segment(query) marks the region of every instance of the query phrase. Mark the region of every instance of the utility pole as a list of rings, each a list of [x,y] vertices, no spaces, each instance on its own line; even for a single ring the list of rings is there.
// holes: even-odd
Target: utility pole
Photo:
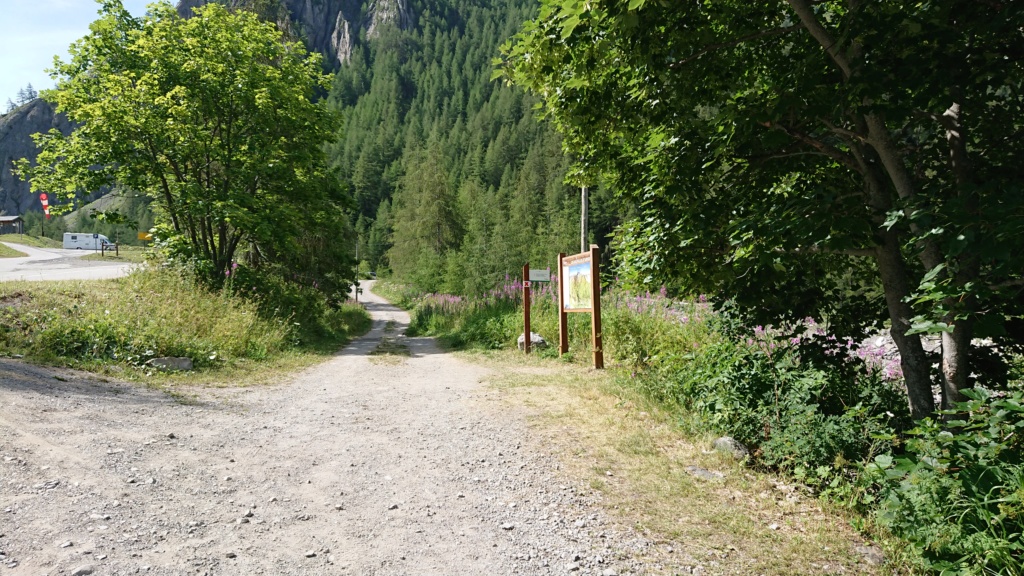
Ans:
[[[583,186],[581,190],[581,245],[580,252],[586,252],[588,249],[587,233],[588,215],[588,206],[589,202],[587,186]]]

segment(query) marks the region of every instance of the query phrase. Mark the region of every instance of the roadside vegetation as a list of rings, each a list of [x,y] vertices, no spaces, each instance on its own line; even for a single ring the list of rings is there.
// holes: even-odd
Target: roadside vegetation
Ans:
[[[146,380],[159,372],[146,363],[153,358],[166,356],[191,358],[197,373],[181,377],[193,381],[220,381],[227,374],[235,377],[268,369],[283,362],[290,365],[308,363],[333,353],[352,337],[368,331],[371,319],[361,305],[330,301],[318,290],[297,288],[276,278],[240,273],[218,290],[211,290],[200,281],[173,270],[153,268],[136,271],[124,278],[104,281],[0,282],[0,354],[24,357],[33,361],[76,367]]]
[[[915,422],[910,417],[897,360],[873,343],[836,338],[825,325],[806,319],[798,327],[747,327],[725,307],[715,308],[700,298],[684,302],[656,293],[637,294],[611,288],[602,296],[605,356],[624,398],[641,397],[662,412],[680,437],[707,440],[709,433],[734,437],[750,450],[748,465],[797,481],[807,491],[852,514],[856,527],[885,543],[893,569],[956,574],[1020,574],[1022,550],[1019,536],[1024,526],[1024,469],[1021,434],[1024,428],[1024,363],[1014,357],[1007,387],[999,392],[967,390],[970,400],[941,415]],[[522,329],[522,287],[512,280],[483,296],[423,295],[395,283],[378,283],[375,291],[413,310],[409,333],[438,336],[451,347],[466,349],[512,349]],[[557,292],[546,284],[532,296],[532,327],[549,342],[557,343]],[[589,315],[570,315],[570,354],[565,358],[576,364],[590,364]],[[557,358],[557,351],[551,347],[537,351],[540,357]]]
[[[28,255],[4,244],[0,244],[0,258],[24,257]]]
[[[51,238],[38,236],[31,234],[4,234],[0,236],[0,242],[6,242],[33,247],[46,248],[59,248],[63,245],[59,240],[55,240]]]
[[[85,259],[154,263],[123,279],[97,283],[0,284],[0,352],[34,360],[148,377],[157,375],[147,362],[162,356],[189,357],[200,374],[215,375],[248,366],[258,370],[296,354],[316,356],[335,352],[348,338],[369,328],[366,310],[345,300],[356,274],[349,214],[353,204],[328,165],[323,146],[337,128],[338,118],[318,96],[330,85],[318,54],[312,54],[276,25],[247,10],[237,10],[215,3],[196,9],[194,18],[182,18],[168,2],[155,3],[137,19],[116,0],[104,1],[89,33],[74,44],[69,60],[54,62],[55,87],[40,94],[77,126],[69,136],[56,131],[32,136],[40,150],[37,161],[18,159],[15,171],[31,183],[32,192],[51,191],[55,223],[35,213],[26,217],[27,226],[58,238],[63,231],[107,231],[110,240],[140,241],[138,230],[153,231],[150,247],[122,247],[120,256],[89,254]],[[69,214],[82,190],[110,192],[103,198]],[[36,245],[61,245],[41,238]]]

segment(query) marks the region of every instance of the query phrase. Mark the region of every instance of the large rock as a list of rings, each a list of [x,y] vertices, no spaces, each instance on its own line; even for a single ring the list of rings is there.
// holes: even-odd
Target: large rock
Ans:
[[[728,454],[739,460],[749,456],[749,449],[734,438],[727,436],[723,436],[714,441],[713,446],[715,450]]]
[[[530,335],[531,339],[531,348],[534,349],[546,348],[548,346],[548,342],[538,334],[531,331]],[[517,341],[518,348],[521,350],[525,350],[525,334],[520,334]]]
[[[0,215],[22,215],[30,211],[42,211],[37,195],[31,193],[28,182],[15,177],[13,173],[13,161],[23,158],[30,158],[33,162],[39,152],[31,137],[34,133],[47,132],[54,128],[69,135],[73,127],[63,114],[57,114],[51,104],[41,99],[37,98],[0,117]]]
[[[193,369],[193,363],[191,359],[187,357],[159,357],[153,358],[146,362],[147,365],[163,370],[170,371],[189,371]]]

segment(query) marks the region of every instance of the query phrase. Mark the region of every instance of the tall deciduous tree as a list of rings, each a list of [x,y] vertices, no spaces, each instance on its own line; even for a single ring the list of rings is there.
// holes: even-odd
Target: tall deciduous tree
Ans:
[[[31,178],[33,189],[69,196],[116,182],[152,195],[164,220],[162,229],[176,247],[203,263],[212,278],[222,278],[241,245],[252,244],[254,254],[288,259],[292,249],[301,250],[312,217],[344,219],[337,207],[344,203],[336,178],[328,171],[321,144],[337,129],[337,122],[323,103],[313,103],[314,91],[329,84],[321,72],[319,55],[309,55],[300,43],[286,42],[276,27],[245,11],[230,12],[218,4],[203,6],[190,19],[182,19],[168,2],[153,4],[144,18],[132,17],[118,0],[101,0],[100,18],[90,26],[91,33],[72,45],[70,62],[55,61],[56,88],[43,94],[79,127],[67,137],[53,131],[36,139],[42,150],[36,168],[23,161],[20,169]]]
[[[830,309],[837,278],[881,286],[893,337],[900,350],[913,415],[921,417],[933,411],[932,380],[941,381],[944,404],[962,399],[960,392],[981,373],[981,350],[971,347],[972,337],[989,337],[1005,345],[1020,346],[1024,257],[1024,150],[1019,141],[1024,119],[1024,4],[1006,1],[865,2],[861,0],[676,2],[665,0],[543,0],[540,14],[506,49],[505,71],[512,80],[538,93],[584,173],[608,176],[620,193],[637,203],[642,216],[621,230],[619,246],[628,270],[639,281],[675,280],[692,289],[716,289],[776,318],[818,312],[841,318],[844,310]],[[933,372],[919,334],[937,332],[941,339],[941,367]]]

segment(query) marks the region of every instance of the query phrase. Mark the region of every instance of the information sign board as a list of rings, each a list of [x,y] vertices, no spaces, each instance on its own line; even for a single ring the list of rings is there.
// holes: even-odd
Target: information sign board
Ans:
[[[559,254],[560,287],[559,292],[559,354],[567,354],[569,346],[567,314],[571,312],[584,312],[591,313],[592,339],[591,343],[595,368],[603,368],[603,352],[600,301],[600,255],[597,245],[591,245],[591,249],[587,252],[569,256]]]
[[[534,282],[550,282],[550,269],[529,269],[529,281]]]

